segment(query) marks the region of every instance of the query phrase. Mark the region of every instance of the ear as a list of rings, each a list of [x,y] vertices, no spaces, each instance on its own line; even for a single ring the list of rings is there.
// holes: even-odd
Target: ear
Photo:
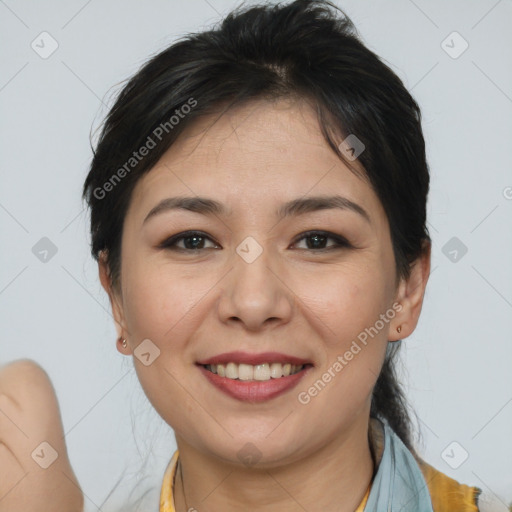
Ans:
[[[425,241],[423,245],[423,252],[414,263],[411,269],[410,275],[408,279],[402,279],[399,284],[395,300],[403,307],[397,313],[391,324],[389,337],[389,341],[397,341],[410,335],[414,330],[418,322],[423,302],[424,295],[430,272],[431,260],[431,242]],[[400,334],[396,330],[399,326],[402,328]]]
[[[120,336],[126,340],[128,331],[125,320],[122,299],[120,295],[114,288],[112,284],[111,273],[107,262],[106,253],[102,250],[99,255],[98,264],[99,276],[102,286],[107,293],[108,294],[112,310],[112,314],[115,322],[118,340]],[[125,355],[130,355],[130,346],[123,348],[121,343],[116,343],[119,352]],[[129,343],[128,338],[126,343]]]

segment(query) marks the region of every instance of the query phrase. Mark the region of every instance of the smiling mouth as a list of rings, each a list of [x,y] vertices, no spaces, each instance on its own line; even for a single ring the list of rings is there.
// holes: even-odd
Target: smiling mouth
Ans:
[[[308,367],[312,364],[296,365],[289,363],[282,364],[280,363],[266,363],[254,365],[246,364],[239,364],[232,362],[225,364],[215,364],[201,365],[207,370],[221,377],[233,380],[246,381],[268,381],[272,379],[278,379],[298,373]]]

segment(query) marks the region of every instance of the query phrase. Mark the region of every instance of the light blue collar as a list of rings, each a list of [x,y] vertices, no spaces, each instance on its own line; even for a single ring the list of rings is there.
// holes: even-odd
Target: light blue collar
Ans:
[[[374,478],[364,512],[434,512],[427,484],[416,460],[398,436],[385,421],[381,421],[384,431],[384,448],[381,460]]]

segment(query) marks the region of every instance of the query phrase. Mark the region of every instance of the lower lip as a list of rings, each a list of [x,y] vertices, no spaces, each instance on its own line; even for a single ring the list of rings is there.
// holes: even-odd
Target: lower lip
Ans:
[[[300,371],[292,375],[266,381],[243,381],[222,377],[208,370],[201,365],[197,365],[209,382],[220,390],[231,397],[246,402],[263,402],[274,398],[281,395],[295,387],[312,366],[306,366]]]

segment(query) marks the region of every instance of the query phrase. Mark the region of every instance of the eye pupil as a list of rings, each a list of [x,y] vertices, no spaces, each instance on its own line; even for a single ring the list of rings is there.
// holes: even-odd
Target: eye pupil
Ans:
[[[311,235],[307,238],[310,240],[314,240],[313,244],[308,243],[308,248],[318,248],[318,241],[321,246],[325,241],[326,237],[327,236],[318,234],[313,234],[315,235]],[[320,243],[319,241],[320,238]]]
[[[202,236],[196,235],[190,235],[192,236],[185,237],[184,240],[184,244],[187,249],[195,249],[202,248],[197,246],[202,244],[200,243],[205,241],[204,240]],[[199,239],[199,244],[197,245],[186,243],[190,240],[193,240],[198,241]]]

